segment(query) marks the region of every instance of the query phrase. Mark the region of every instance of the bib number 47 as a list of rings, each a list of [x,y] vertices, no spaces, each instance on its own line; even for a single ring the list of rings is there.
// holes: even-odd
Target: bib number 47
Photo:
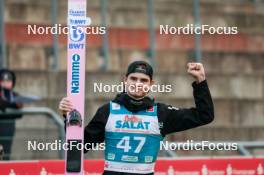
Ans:
[[[123,149],[125,153],[126,152],[128,152],[133,148],[130,145],[131,138],[132,139],[136,141],[140,141],[139,142],[134,151],[134,153],[139,153],[141,150],[146,140],[146,138],[144,137],[135,137],[137,136],[130,138],[132,137],[126,136],[124,137],[117,143],[116,147],[120,149]]]

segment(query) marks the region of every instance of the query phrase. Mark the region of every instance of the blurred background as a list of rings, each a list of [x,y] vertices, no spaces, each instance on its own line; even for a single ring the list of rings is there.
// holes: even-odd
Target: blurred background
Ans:
[[[264,155],[264,71],[263,67],[264,63],[264,0],[121,0],[87,0],[87,14],[92,20],[92,26],[107,26],[107,35],[87,35],[86,58],[86,114],[85,123],[88,123],[99,107],[113,98],[116,93],[93,93],[93,83],[118,84],[121,80],[129,63],[135,60],[143,59],[149,61],[154,67],[155,72],[154,79],[160,84],[172,84],[172,92],[151,94],[157,101],[166,103],[178,107],[189,107],[194,106],[191,84],[193,80],[186,74],[186,63],[192,61],[199,61],[204,64],[209,85],[215,105],[215,119],[213,123],[202,127],[170,135],[166,138],[172,142],[184,142],[188,140],[200,141],[205,140],[210,141],[241,142],[239,151],[193,151],[161,152],[159,156],[183,156],[260,155]],[[67,25],[67,0],[61,0],[1,0],[0,8],[0,48],[1,67],[13,70],[16,74],[17,81],[15,91],[21,94],[39,96],[42,100],[25,105],[23,117],[16,120],[16,129],[10,159],[14,160],[55,159],[62,159],[63,153],[56,151],[27,151],[27,141],[32,140],[48,142],[63,138],[63,128],[57,107],[60,99],[66,95],[67,35],[27,35],[27,24],[36,24],[40,26],[51,26],[55,24]],[[159,25],[168,25],[178,27],[188,24],[206,24],[211,26],[238,27],[238,34],[234,35],[159,35]],[[85,158],[102,158],[102,152],[96,151],[87,153]],[[3,136],[1,139],[10,139]]]

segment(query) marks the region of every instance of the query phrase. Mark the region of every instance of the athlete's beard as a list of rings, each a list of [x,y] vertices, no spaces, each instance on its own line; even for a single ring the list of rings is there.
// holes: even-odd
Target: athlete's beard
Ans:
[[[133,96],[129,93],[127,91],[127,95],[130,97],[135,100],[141,100],[147,96],[147,94],[141,97],[137,97]]]

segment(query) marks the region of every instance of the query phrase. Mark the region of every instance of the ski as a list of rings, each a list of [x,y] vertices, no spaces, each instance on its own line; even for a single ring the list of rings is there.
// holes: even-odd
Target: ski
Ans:
[[[81,30],[90,22],[86,16],[86,0],[68,0],[68,31],[67,58],[67,97],[73,102],[74,110],[68,113],[67,117],[66,128],[66,142],[68,146],[65,157],[66,161],[64,162],[66,163],[65,174],[70,175],[83,175],[83,132],[84,128],[83,124],[84,118],[85,87],[85,48],[86,36],[84,30]]]

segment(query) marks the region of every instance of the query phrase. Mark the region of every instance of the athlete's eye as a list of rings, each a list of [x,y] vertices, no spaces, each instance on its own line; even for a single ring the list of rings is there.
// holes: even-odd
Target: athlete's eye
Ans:
[[[137,81],[137,78],[135,77],[131,77],[129,78],[133,81]]]
[[[143,78],[140,80],[143,84],[144,83],[148,82],[148,79]]]

